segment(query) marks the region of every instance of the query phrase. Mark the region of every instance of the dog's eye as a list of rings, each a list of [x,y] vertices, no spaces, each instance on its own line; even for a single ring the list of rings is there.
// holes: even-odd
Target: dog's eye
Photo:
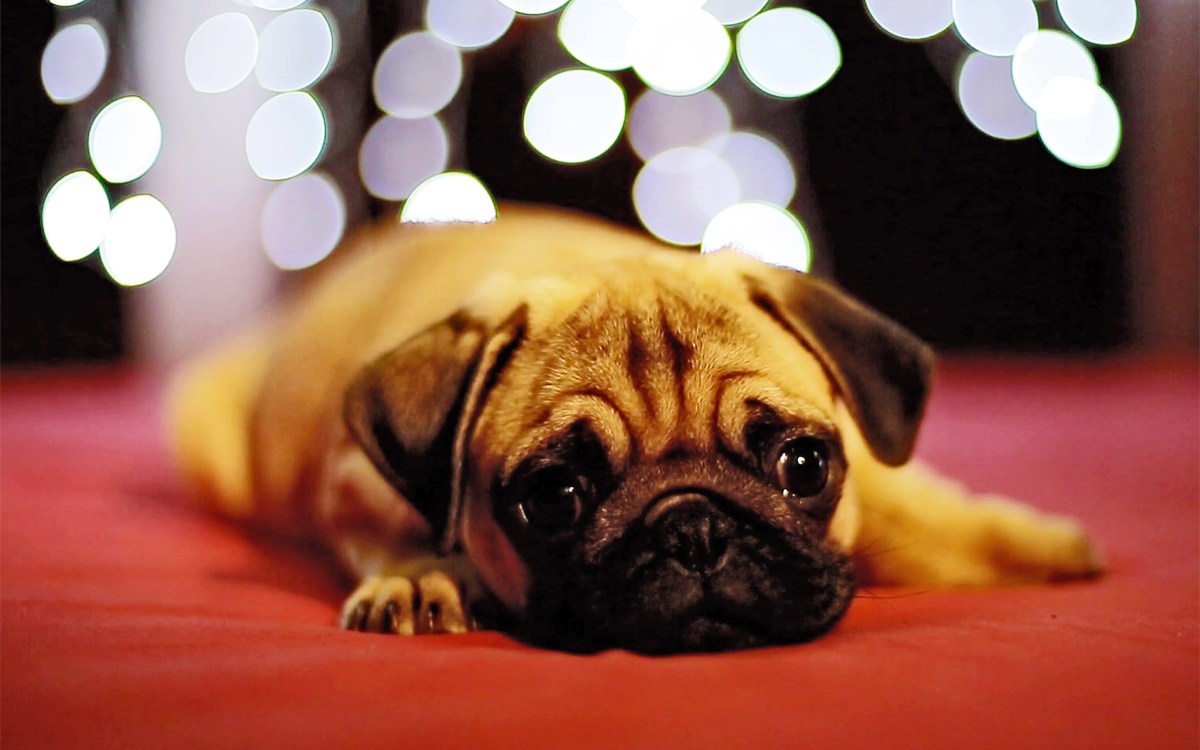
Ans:
[[[568,467],[559,465],[540,469],[531,474],[522,484],[522,497],[518,509],[523,521],[543,533],[552,534],[569,528],[581,518],[591,494],[590,483],[584,478],[571,471]]]
[[[799,498],[812,497],[821,493],[825,488],[829,478],[829,449],[824,441],[813,437],[798,437],[786,441],[780,448],[775,464],[775,475],[777,483],[785,496]]]

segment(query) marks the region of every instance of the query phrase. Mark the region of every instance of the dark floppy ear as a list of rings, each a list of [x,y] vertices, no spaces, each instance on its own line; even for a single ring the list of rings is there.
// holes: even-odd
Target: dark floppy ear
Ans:
[[[934,358],[931,348],[909,331],[831,284],[802,273],[770,267],[761,278],[747,277],[753,301],[809,346],[826,367],[875,458],[889,465],[901,465],[911,457],[932,381]]]
[[[457,511],[457,489],[462,462],[460,437],[474,418],[482,390],[491,383],[525,333],[525,307],[521,308],[494,330],[481,321],[461,312],[423,331],[367,366],[346,391],[343,414],[348,429],[383,476],[424,516],[439,539],[447,536]]]

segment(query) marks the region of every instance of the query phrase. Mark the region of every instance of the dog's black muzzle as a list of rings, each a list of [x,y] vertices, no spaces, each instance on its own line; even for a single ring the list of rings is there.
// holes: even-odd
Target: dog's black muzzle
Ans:
[[[537,644],[584,652],[614,647],[649,653],[716,651],[804,642],[825,633],[843,616],[854,594],[854,577],[849,560],[812,533],[781,531],[741,505],[705,491],[686,490],[669,493],[652,502],[620,541],[595,562],[575,561],[572,571],[543,587],[535,585],[522,635]]]

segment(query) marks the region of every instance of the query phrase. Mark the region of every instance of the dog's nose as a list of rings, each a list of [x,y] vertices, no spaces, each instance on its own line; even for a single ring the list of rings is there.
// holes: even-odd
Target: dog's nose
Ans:
[[[650,528],[660,552],[690,571],[703,574],[711,574],[722,568],[727,559],[728,541],[734,530],[734,520],[716,508],[708,498],[699,494],[690,493],[667,497],[657,503],[646,516],[646,524]]]

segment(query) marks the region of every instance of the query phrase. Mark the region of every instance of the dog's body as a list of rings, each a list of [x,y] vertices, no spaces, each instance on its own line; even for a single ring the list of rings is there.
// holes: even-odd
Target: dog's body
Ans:
[[[1098,571],[1095,555],[1078,525],[1000,499],[979,500],[918,465],[908,464],[932,368],[928,349],[911,335],[821,282],[728,252],[704,256],[660,246],[642,235],[578,216],[512,207],[494,225],[404,226],[391,222],[367,230],[271,320],[185,372],[175,394],[175,430],[183,467],[227,515],[322,540],[361,583],[342,611],[346,628],[400,633],[459,632],[477,626],[475,616],[537,643],[581,651],[616,646],[651,652],[722,649],[806,640],[830,628],[847,608],[857,582],[927,585],[989,585],[1084,576]]]

